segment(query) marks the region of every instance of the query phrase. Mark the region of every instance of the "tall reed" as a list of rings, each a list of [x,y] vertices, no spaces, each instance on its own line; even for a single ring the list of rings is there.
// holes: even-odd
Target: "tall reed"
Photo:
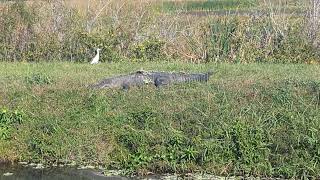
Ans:
[[[11,3],[2,3],[0,35],[0,61],[69,61],[84,62],[88,61],[93,57],[95,48],[103,48],[101,61],[150,61],[175,60],[200,63],[213,61],[218,62],[287,62],[298,63],[319,62],[319,26],[318,19],[319,9],[315,1],[308,4],[308,14],[304,15],[300,13],[296,14],[286,11],[287,4],[283,3],[276,4],[265,1],[266,11],[249,10],[245,14],[235,11],[235,16],[227,13],[201,15],[186,12],[178,7],[175,11],[167,12],[161,2],[142,0],[132,2],[123,0],[119,1],[114,0],[106,1],[82,1],[81,8],[70,5],[69,1],[60,0],[47,2],[37,1],[30,3],[19,1]],[[191,2],[196,6],[207,8],[206,3]]]

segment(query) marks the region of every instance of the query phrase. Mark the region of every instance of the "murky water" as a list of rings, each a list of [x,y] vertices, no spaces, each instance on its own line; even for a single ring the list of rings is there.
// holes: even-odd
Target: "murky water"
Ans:
[[[122,177],[118,175],[112,175],[104,176],[101,170],[85,169],[78,169],[74,167],[64,166],[66,167],[59,167],[43,168],[37,169],[39,164],[30,165],[32,164],[24,165],[19,164],[12,166],[5,165],[0,163],[0,180],[127,180],[131,179],[152,180],[164,179],[165,180],[196,179],[203,180],[201,179],[209,180],[207,179],[214,180],[225,180],[226,178],[208,174],[196,174],[198,173],[192,174],[188,173],[188,174],[165,174],[159,175],[161,174],[150,175],[143,177]],[[119,174],[120,171],[115,171],[111,170],[106,173],[109,174]],[[237,179],[232,177],[228,177],[227,179]]]
[[[2,166],[4,165],[0,166],[0,180],[127,180],[128,178],[117,176],[111,176],[107,177],[105,176],[100,172],[95,170],[83,169],[78,169],[69,167],[49,168],[40,169],[36,169],[32,167],[24,167],[19,165],[13,166]]]

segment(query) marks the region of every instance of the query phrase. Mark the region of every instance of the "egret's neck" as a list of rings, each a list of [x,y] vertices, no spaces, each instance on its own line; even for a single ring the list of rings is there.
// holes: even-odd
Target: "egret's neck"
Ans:
[[[97,51],[97,56],[99,56],[99,51]]]

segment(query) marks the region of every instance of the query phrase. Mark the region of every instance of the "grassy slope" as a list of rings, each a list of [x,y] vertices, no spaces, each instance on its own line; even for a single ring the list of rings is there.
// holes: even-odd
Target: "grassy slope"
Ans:
[[[0,159],[52,162],[67,162],[74,161],[78,163],[101,164],[143,173],[147,170],[163,172],[180,171],[178,172],[201,170],[222,175],[242,174],[262,176],[293,177],[305,175],[319,177],[320,145],[320,114],[319,110],[320,100],[320,66],[305,65],[257,64],[241,65],[219,64],[204,64],[200,65],[167,63],[123,64],[100,64],[94,67],[86,64],[56,63],[44,64],[0,63],[0,108],[7,109],[7,113],[12,113],[16,110],[23,111],[23,123],[19,125],[12,125],[9,139],[0,140]],[[107,76],[135,71],[142,67],[146,70],[160,70],[198,72],[213,69],[216,73],[207,84],[178,85],[157,90],[152,87],[134,88],[126,92],[119,90],[106,90],[92,91],[85,88],[87,84],[95,82]],[[53,80],[53,84],[36,85],[26,79],[32,77],[34,73],[40,73],[41,78]]]

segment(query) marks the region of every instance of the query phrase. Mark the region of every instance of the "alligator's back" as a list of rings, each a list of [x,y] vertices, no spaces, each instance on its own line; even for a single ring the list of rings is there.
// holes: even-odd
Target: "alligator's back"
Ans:
[[[104,79],[98,83],[90,86],[92,88],[119,88],[128,89],[129,87],[136,86],[141,86],[145,84],[146,82],[146,77],[141,73],[133,73],[126,75],[122,75],[114,77],[112,77]]]
[[[203,82],[207,82],[212,74],[213,74],[212,72],[204,73],[193,73],[189,74],[185,73],[176,73],[158,72],[149,72],[149,73],[153,80],[154,79],[155,86],[159,87],[159,86],[177,83],[190,82],[194,81]]]

